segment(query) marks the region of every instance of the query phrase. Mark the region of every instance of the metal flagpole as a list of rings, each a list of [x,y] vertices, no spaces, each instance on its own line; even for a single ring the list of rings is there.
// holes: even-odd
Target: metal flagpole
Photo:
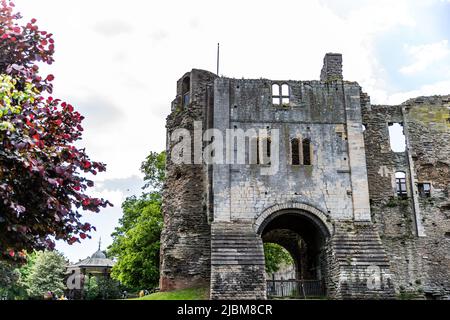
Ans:
[[[217,48],[217,76],[219,76],[219,70],[220,54],[220,43],[218,43]]]

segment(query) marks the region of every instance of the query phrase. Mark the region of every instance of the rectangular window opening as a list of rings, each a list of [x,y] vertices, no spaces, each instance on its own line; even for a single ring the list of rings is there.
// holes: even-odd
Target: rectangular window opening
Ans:
[[[406,176],[405,172],[396,172],[395,176],[396,178],[396,190],[397,196],[404,199],[405,198],[407,198],[407,191],[406,180]]]
[[[391,150],[395,152],[405,152],[406,148],[406,139],[404,133],[403,125],[400,123],[390,123],[389,126],[389,134]]]
[[[191,94],[187,93],[183,95],[183,107],[187,107],[189,105],[190,101],[190,95]]]
[[[419,183],[418,186],[419,196],[422,198],[430,198],[431,196],[431,184],[429,183]]]
[[[292,161],[292,165],[297,166],[301,165],[300,164],[300,153],[299,144],[300,144],[298,139],[293,139],[291,142],[291,149]]]
[[[311,144],[310,140],[306,139],[304,139],[302,144],[303,158],[303,165],[308,166],[312,164],[311,153]]]

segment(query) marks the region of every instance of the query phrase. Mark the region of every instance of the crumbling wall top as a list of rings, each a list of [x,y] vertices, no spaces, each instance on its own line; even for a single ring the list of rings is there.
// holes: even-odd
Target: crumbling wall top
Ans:
[[[327,53],[324,58],[324,65],[321,72],[320,80],[329,82],[332,81],[343,81],[342,63],[343,59],[342,58],[342,54],[336,53]]]

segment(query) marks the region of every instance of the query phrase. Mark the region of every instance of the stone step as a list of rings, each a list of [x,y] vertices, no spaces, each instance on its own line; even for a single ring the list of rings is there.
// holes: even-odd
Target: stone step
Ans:
[[[240,251],[238,252],[243,252],[247,251],[250,252],[254,252],[255,248],[256,247],[250,247],[232,248],[233,247],[221,248],[216,247],[212,249],[214,250],[213,251],[219,250],[222,252],[232,252],[234,253]],[[263,251],[262,249],[261,251]]]
[[[225,260],[227,261],[221,260],[211,260],[211,265],[214,266],[242,266],[246,265],[250,266],[255,265],[259,265],[263,266],[265,262],[262,260],[256,261],[258,260]]]
[[[352,250],[335,250],[335,255],[358,255],[356,254],[363,255],[361,254],[368,255],[385,255],[385,253],[381,250],[365,250],[356,249]]]
[[[226,252],[219,250],[213,250],[211,251],[211,255],[234,256],[235,257],[245,256],[256,255],[264,256],[264,252],[259,250],[256,250],[256,247],[255,250],[242,251],[234,252]]]
[[[334,243],[353,244],[375,244],[381,244],[381,240],[377,239],[365,240],[367,239],[333,239],[332,242]]]
[[[252,230],[254,230],[252,225],[240,225],[242,226],[230,227],[215,227],[211,230],[219,230],[222,232],[235,232],[239,231],[248,232]]]
[[[211,239],[215,242],[220,243],[256,243],[262,240],[254,237],[252,238],[215,238]]]
[[[335,252],[336,255],[341,254],[379,254],[384,255],[385,253],[380,249],[366,249],[366,250],[359,248],[347,249],[341,249],[335,248],[334,252]]]
[[[227,248],[236,246],[247,247],[255,247],[259,246],[259,243],[257,242],[250,242],[234,241],[226,242],[225,241],[221,242],[213,243],[212,248],[219,247],[225,247]]]
[[[357,247],[368,248],[377,248],[375,249],[383,248],[382,244],[376,243],[363,243],[359,244],[341,243],[334,243],[335,248],[336,247],[347,248]]]
[[[229,299],[244,298],[247,296],[254,299],[257,292],[263,295],[265,294],[265,288],[258,285],[259,282],[254,279],[257,274],[252,268],[248,269],[248,267],[258,267],[261,272],[260,276],[264,275],[264,267],[265,261],[261,238],[255,233],[251,224],[235,223],[230,224],[220,223],[216,223],[212,225],[211,240],[211,261],[212,271],[212,296],[214,299],[214,292],[220,292],[221,299],[227,299],[230,291]],[[244,290],[251,287],[254,289],[250,293]],[[222,279],[226,279],[225,283]]]
[[[256,239],[255,234],[235,234],[231,235],[221,234],[215,234],[211,236],[211,239]]]
[[[345,256],[336,256],[336,259],[340,261],[355,261],[353,260],[362,261],[381,261],[388,262],[388,259],[384,256],[372,256],[362,255],[358,256],[352,255],[347,255]]]
[[[353,231],[348,231],[344,228],[337,229],[335,235],[331,241],[335,258],[339,267],[341,275],[351,275],[355,267],[362,271],[371,266],[376,266],[388,272],[389,274],[390,263],[379,236],[372,226],[368,225],[361,225],[355,224],[357,232]],[[354,293],[360,291],[360,288],[350,284],[351,287],[342,286],[342,295],[344,299],[351,298]],[[393,287],[383,289],[383,295],[390,298],[394,293]],[[364,295],[370,297],[372,293],[364,288]]]
[[[261,252],[259,253],[243,253],[239,254],[233,253],[223,253],[213,252],[211,255],[211,257],[216,258],[222,258],[226,259],[230,258],[234,258],[238,257],[238,259],[245,258],[245,259],[250,258],[261,258]]]
[[[382,246],[381,240],[379,238],[373,239],[366,239],[362,238],[356,239],[347,239],[349,238],[342,239],[334,238],[332,241],[332,243],[338,245],[338,244],[347,245],[377,245]]]
[[[366,267],[371,267],[376,266],[382,268],[389,268],[389,263],[385,261],[378,260],[370,261],[359,261],[357,260],[350,263],[348,261],[344,260],[339,260],[338,262],[341,267]]]
[[[217,237],[212,237],[211,240],[220,241],[260,241],[261,239],[254,236],[252,237],[237,237],[239,236],[234,237],[230,237],[216,236]]]

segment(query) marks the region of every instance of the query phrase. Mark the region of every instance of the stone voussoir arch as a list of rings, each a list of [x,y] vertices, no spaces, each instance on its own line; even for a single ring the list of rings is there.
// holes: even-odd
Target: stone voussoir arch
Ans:
[[[276,204],[272,206],[265,209],[256,219],[253,225],[253,227],[256,233],[260,233],[260,229],[263,224],[268,218],[274,214],[290,210],[302,212],[305,212],[305,214],[317,221],[318,220],[327,231],[330,236],[332,236],[334,228],[330,221],[328,216],[321,210],[313,206],[306,203],[296,202],[287,202],[280,204]]]

